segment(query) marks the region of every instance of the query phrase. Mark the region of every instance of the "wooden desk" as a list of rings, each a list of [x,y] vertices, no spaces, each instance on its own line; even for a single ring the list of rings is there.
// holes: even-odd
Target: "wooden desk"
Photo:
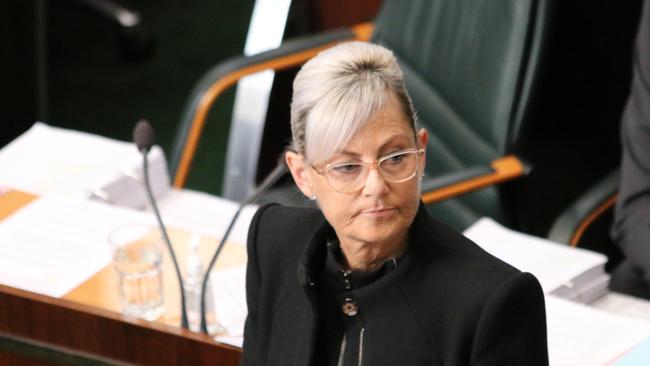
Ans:
[[[178,327],[180,315],[178,287],[169,258],[164,258],[163,265],[166,312],[161,319],[151,322],[121,315],[116,272],[109,266],[103,269],[88,280],[59,299],[0,285],[0,336],[47,351],[63,352],[70,357],[88,361],[98,364],[122,364],[166,365],[189,364],[237,365],[240,357],[240,349],[215,342],[211,337],[183,330]],[[16,191],[0,196],[0,221],[37,197]],[[218,261],[217,268],[225,268],[246,262],[245,248],[235,245],[227,245],[224,249],[223,260]],[[0,350],[0,365],[9,364],[14,365],[25,364],[48,365],[53,361],[40,361],[38,356],[12,353]],[[182,258],[189,233],[174,231],[171,235]],[[210,253],[216,245],[216,240],[204,238],[201,242],[201,252]]]

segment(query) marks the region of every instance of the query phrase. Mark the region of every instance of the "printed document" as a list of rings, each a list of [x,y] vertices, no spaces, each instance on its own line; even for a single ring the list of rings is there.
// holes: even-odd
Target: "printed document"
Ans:
[[[0,222],[0,283],[9,286],[55,297],[61,297],[110,263],[111,255],[108,239],[109,232],[119,226],[138,223],[155,224],[148,214],[135,211],[98,202],[46,194]]]

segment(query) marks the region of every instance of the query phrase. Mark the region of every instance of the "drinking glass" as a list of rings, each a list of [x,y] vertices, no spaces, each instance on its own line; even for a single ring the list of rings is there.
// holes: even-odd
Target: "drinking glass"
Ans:
[[[109,239],[113,255],[113,265],[119,277],[119,290],[122,306],[122,312],[127,315],[133,316],[148,320],[154,320],[160,317],[164,312],[162,275],[161,270],[163,243],[159,230],[147,225],[134,224],[118,227],[111,231]]]

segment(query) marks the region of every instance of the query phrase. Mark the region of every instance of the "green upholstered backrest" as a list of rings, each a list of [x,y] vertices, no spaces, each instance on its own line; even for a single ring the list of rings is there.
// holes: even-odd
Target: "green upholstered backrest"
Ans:
[[[492,160],[509,152],[525,120],[529,92],[533,83],[545,20],[545,0],[386,0],[376,22],[373,41],[392,49],[399,61],[404,73],[406,83],[417,112],[420,125],[430,131],[430,141],[427,150],[427,176],[435,176],[472,166],[489,164]],[[492,187],[457,198],[429,206],[429,210],[438,218],[461,230],[481,216],[489,216],[507,222],[497,189]]]

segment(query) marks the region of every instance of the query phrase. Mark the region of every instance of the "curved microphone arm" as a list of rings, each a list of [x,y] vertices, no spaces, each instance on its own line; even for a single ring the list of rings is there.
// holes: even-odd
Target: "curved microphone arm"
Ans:
[[[150,186],[148,167],[148,161],[147,157],[148,149],[142,149],[143,159],[143,167],[144,173],[145,189],[159,226],[161,230],[164,240],[171,257],[179,284],[181,303],[181,327],[184,329],[189,329],[189,325],[186,308],[186,304],[184,286],[177,259],[167,232],[166,228],[163,223]]]
[[[224,246],[241,212],[246,205],[256,201],[257,199],[279,180],[287,171],[287,167],[283,159],[284,155],[283,153],[277,165],[274,169],[266,178],[254,193],[241,203],[232,218],[216,250],[211,259],[204,276],[201,289],[200,309],[201,313],[201,321],[200,328],[203,333],[208,334],[207,323],[205,310],[205,297],[207,285],[210,273]]]

